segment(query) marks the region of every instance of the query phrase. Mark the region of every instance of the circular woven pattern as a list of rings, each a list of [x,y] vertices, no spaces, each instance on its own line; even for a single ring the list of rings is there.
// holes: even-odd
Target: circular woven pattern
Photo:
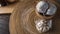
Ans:
[[[29,1],[30,3],[27,3],[26,4],[24,3],[22,5],[20,4],[16,10],[14,10],[15,12],[11,15],[11,19],[10,19],[10,32],[11,34],[40,34],[36,28],[36,27],[34,22],[35,19],[34,18],[36,18],[36,20],[40,18],[40,19],[44,19],[42,17],[38,17],[35,11],[34,11],[35,8],[31,8],[31,6],[34,7],[34,6],[32,6],[33,4],[32,1]],[[54,30],[54,31],[49,31],[50,32],[44,33],[44,34],[57,34],[60,33],[60,28],[59,28],[59,25],[56,25],[56,24],[59,24],[60,22],[57,22],[57,21],[60,21],[60,20],[59,20],[56,17],[57,21],[55,20],[55,22],[54,22],[55,25],[52,26],[56,26],[57,30]],[[36,4],[34,3],[34,4]],[[57,27],[58,26],[58,28]],[[57,32],[57,31],[59,31]],[[27,7],[28,7],[28,8]],[[57,23],[56,22],[57,22]],[[53,27],[54,28],[54,27]]]

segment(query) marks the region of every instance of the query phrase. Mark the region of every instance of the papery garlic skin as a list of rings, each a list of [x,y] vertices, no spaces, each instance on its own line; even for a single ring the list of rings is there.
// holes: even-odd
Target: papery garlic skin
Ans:
[[[37,20],[39,21],[35,21],[36,27],[37,30],[41,33],[49,31],[50,28],[52,28],[52,20],[47,21],[41,20]]]
[[[47,10],[45,9],[48,9],[48,5],[45,1],[41,1],[37,3],[36,8],[37,11],[43,13]]]
[[[48,3],[44,1],[41,1],[37,3],[36,8],[37,12],[41,13],[45,13],[45,15],[54,15],[56,13],[57,9],[56,5],[52,3]]]

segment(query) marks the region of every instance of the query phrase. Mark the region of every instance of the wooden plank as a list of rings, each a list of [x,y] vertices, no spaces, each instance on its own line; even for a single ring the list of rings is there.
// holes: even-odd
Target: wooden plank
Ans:
[[[16,2],[15,4],[13,4],[6,6],[0,7],[0,14],[3,14],[12,13],[17,4]]]

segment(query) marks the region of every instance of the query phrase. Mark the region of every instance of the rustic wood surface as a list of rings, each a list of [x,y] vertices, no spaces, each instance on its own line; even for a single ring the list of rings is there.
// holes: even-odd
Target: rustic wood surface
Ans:
[[[35,6],[38,1],[39,0],[29,0],[27,1],[19,2],[18,5],[14,11],[11,15],[9,26],[10,30],[10,34],[60,34],[60,5],[57,3],[53,1],[57,6],[58,9],[56,14],[53,18],[53,25],[51,30],[45,33],[39,33],[35,27],[34,18],[38,19],[42,19],[42,17],[38,17],[34,10],[35,10]]]
[[[14,10],[17,4],[18,3],[13,3],[15,4],[11,4],[7,6],[0,7],[0,14],[5,14],[12,13]]]

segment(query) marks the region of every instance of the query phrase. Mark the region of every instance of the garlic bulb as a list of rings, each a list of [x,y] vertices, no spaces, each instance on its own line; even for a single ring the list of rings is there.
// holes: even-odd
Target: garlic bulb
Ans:
[[[52,3],[48,3],[44,1],[41,1],[37,3],[36,8],[37,12],[41,13],[45,13],[45,15],[54,15],[56,13],[57,9],[57,7]]]
[[[37,20],[36,22],[35,20],[36,28],[40,33],[47,32],[51,27],[52,29],[52,20],[47,20],[49,21],[43,20]]]
[[[50,8],[47,10],[46,15],[54,15],[56,13],[57,9],[57,8],[54,4],[50,3]]]
[[[37,3],[39,4],[36,5],[36,10],[39,12],[44,13],[48,7],[48,5],[45,1],[41,1]]]

